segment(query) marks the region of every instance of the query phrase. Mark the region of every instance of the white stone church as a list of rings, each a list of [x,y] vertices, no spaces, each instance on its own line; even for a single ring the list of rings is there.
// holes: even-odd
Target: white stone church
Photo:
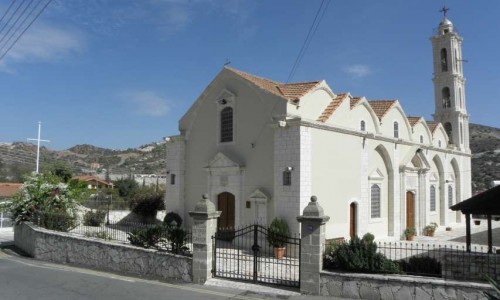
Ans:
[[[433,121],[426,121],[423,117],[407,116],[398,100],[374,100],[338,92],[323,81],[283,83],[249,74],[227,67],[222,69],[179,122],[180,135],[169,137],[167,145],[167,179],[166,210],[178,212],[189,226],[189,213],[205,192],[222,213],[218,227],[236,227],[255,223],[268,224],[276,216],[286,219],[291,229],[297,233],[299,227],[296,219],[314,194],[330,219],[326,226],[326,238],[347,237],[371,232],[377,237],[392,237],[399,239],[406,227],[415,227],[420,235],[424,226],[434,222],[444,226],[462,221],[460,213],[449,210],[450,206],[471,196],[470,160],[468,114],[466,109],[461,47],[462,39],[445,17],[439,25],[436,35],[431,37],[434,65],[435,112]]]

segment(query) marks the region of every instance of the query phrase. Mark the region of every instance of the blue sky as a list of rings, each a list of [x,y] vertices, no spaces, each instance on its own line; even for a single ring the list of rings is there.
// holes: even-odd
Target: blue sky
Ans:
[[[51,139],[48,147],[59,150],[85,143],[116,149],[135,147],[178,133],[178,121],[223,66],[228,57],[233,68],[279,81],[286,80],[321,1],[196,0],[145,0],[139,1],[117,0],[54,0],[40,17],[0,63],[0,87],[1,95],[0,142],[22,141],[36,136],[37,122],[42,121],[42,138]],[[371,99],[399,99],[407,115],[420,115],[431,121],[434,107],[431,45],[429,38],[443,16],[438,12],[444,3],[451,8],[448,16],[464,39],[463,48],[467,102],[471,122],[500,128],[499,30],[500,1],[489,1],[480,5],[475,1],[442,1],[432,0],[410,1],[386,0],[370,1],[352,0],[348,1],[332,1],[292,81],[325,79],[335,92],[346,92]],[[0,14],[6,10],[11,0],[0,0]]]

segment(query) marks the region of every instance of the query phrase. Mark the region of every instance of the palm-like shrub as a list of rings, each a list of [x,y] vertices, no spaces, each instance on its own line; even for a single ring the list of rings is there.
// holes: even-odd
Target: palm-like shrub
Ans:
[[[274,247],[284,247],[288,240],[289,233],[289,229],[288,225],[285,220],[278,218],[274,218],[269,227],[268,234],[267,238],[270,245]]]

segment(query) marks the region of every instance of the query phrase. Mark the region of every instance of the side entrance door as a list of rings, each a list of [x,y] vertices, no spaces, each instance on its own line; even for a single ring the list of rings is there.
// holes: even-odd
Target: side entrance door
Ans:
[[[350,206],[350,226],[349,230],[350,236],[352,238],[357,234],[356,214],[356,205],[355,203],[351,203]]]
[[[409,191],[406,194],[406,224],[407,228],[411,227],[415,228],[415,197],[413,193]]]
[[[235,229],[235,196],[228,192],[224,192],[218,195],[217,206],[217,210],[222,211],[221,215],[218,219],[217,224],[217,228],[228,229]]]

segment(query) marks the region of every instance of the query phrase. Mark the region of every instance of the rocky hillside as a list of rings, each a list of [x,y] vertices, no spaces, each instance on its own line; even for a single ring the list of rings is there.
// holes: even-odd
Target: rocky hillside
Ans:
[[[40,169],[43,171],[59,166],[63,166],[71,170],[74,175],[95,173],[96,174],[128,174],[132,173],[139,174],[163,174],[165,169],[166,146],[164,142],[158,142],[124,150],[115,150],[97,147],[90,145],[77,145],[66,150],[58,151],[54,151],[42,146],[40,153]],[[30,143],[16,142],[14,143],[0,143],[0,181],[19,181],[22,174],[34,170],[36,159],[36,146]]]
[[[473,194],[485,190],[491,186],[489,186],[492,180],[500,180],[500,129],[476,124],[470,124],[470,146],[473,154],[472,159],[472,186]]]
[[[63,151],[53,151],[45,147],[41,148],[41,166],[42,170],[62,164],[71,169],[75,175],[79,174],[98,173],[102,174],[108,172],[112,174],[156,174],[163,175],[165,167],[166,148],[164,142],[157,142],[126,150],[112,150],[89,145],[78,145]],[[487,189],[492,180],[500,180],[500,129],[480,125],[470,124],[470,144],[473,155],[472,160],[472,188],[474,194]],[[20,175],[35,169],[36,148],[33,144],[17,142],[15,143],[0,143],[0,181],[20,181]]]

